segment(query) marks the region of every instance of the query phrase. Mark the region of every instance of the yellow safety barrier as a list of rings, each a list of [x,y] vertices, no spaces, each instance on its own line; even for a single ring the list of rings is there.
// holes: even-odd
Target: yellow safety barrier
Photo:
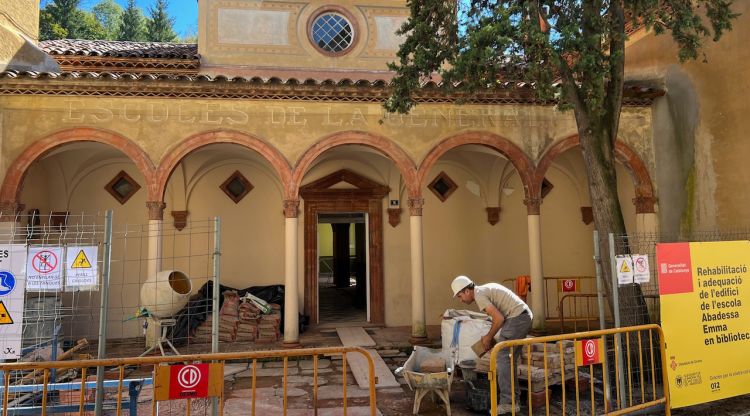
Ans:
[[[593,329],[599,329],[599,320],[598,295],[589,293],[572,293],[561,296],[558,311],[560,322],[560,333],[566,333],[565,323],[572,323],[573,327],[572,332],[579,332],[578,323],[585,325],[585,329],[579,329],[589,331]],[[651,316],[650,322],[659,322],[659,295],[653,294],[643,294],[644,298]],[[606,315],[605,322],[611,322],[612,318]]]
[[[567,411],[568,401],[575,401],[575,414],[589,414],[583,402],[590,400],[590,414],[602,414],[619,415],[662,405],[664,414],[671,415],[670,411],[664,336],[660,325],[646,325],[504,341],[497,344],[491,349],[488,377],[490,381],[491,414],[497,414],[498,388],[496,377],[498,372],[497,361],[499,354],[509,354],[510,369],[515,369],[521,358],[519,352],[525,352],[527,398],[526,403],[529,415],[534,414],[534,407],[544,406],[549,416],[552,392],[550,388],[553,384],[561,384],[562,415],[573,414]],[[511,385],[511,411],[513,415],[526,413],[519,411],[520,399],[516,397],[517,371],[510,371]],[[598,375],[601,382],[601,393],[596,395],[595,384]],[[567,362],[565,357],[571,357],[570,347],[574,349],[575,362]],[[543,363],[542,368],[532,370],[532,361]],[[658,336],[658,344],[654,346],[654,335]],[[572,389],[572,399],[568,394],[566,388]],[[517,354],[510,354],[512,347]],[[662,382],[657,386],[657,377]],[[615,363],[607,363],[612,358]],[[658,376],[656,370],[662,370]],[[587,390],[590,394],[584,397]]]
[[[91,368],[105,367],[116,370],[118,375],[116,404],[116,412],[118,416],[122,415],[123,390],[126,366],[153,366],[152,376],[159,375],[157,369],[170,364],[186,364],[240,362],[245,362],[252,371],[251,387],[252,391],[252,402],[248,404],[248,414],[256,416],[256,373],[260,360],[283,359],[283,414],[287,415],[288,399],[288,366],[289,358],[313,357],[313,414],[318,415],[318,357],[324,355],[342,355],[343,387],[343,414],[347,416],[347,354],[352,353],[362,354],[367,359],[369,387],[369,407],[371,416],[375,416],[377,412],[374,367],[373,359],[366,350],[358,347],[333,347],[326,348],[242,352],[168,356],[141,357],[88,360],[44,362],[24,362],[0,364],[0,370],[4,375],[2,395],[2,416],[7,416],[9,409],[10,393],[14,386],[10,384],[11,372],[24,371],[35,375],[38,371],[43,374],[41,390],[42,398],[38,411],[43,416],[48,412],[48,392],[63,383],[50,384],[50,375],[52,370],[77,370],[81,377],[80,386],[72,386],[80,392],[80,398],[74,411],[81,415],[90,410],[85,406],[86,390],[92,390],[86,380]],[[222,388],[218,394],[219,415],[223,414],[224,398]],[[152,401],[152,414],[157,415],[157,390]],[[187,398],[186,403],[185,414],[189,416],[191,412],[191,401],[196,399]],[[64,383],[69,390],[70,383]],[[223,383],[223,370],[220,378]],[[111,397],[107,400],[113,402]]]

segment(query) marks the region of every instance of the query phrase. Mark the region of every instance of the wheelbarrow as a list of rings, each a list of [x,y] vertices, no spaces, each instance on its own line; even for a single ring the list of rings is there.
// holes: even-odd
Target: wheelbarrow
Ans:
[[[429,393],[434,400],[436,395],[444,402],[447,414],[449,416],[451,415],[450,402],[449,398],[451,385],[453,377],[453,367],[452,356],[449,351],[444,351],[440,349],[432,349],[424,347],[415,346],[413,352],[404,365],[396,370],[397,375],[403,373],[406,381],[411,390],[415,392],[413,414],[417,415],[422,399]],[[423,372],[422,363],[431,358],[442,358],[446,364],[444,371],[434,372]]]

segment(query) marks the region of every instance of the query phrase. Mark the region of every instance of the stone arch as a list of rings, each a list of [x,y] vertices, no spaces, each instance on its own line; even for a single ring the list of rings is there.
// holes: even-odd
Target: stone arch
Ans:
[[[95,142],[109,145],[121,151],[132,161],[146,180],[149,191],[154,187],[155,166],[149,157],[139,146],[129,139],[117,133],[105,130],[86,127],[77,127],[56,132],[36,141],[27,147],[14,161],[7,171],[0,192],[0,200],[4,203],[14,203],[18,201],[26,173],[31,164],[45,154],[63,145],[75,142]]]
[[[187,155],[196,150],[211,144],[220,143],[229,143],[236,144],[257,152],[269,162],[278,176],[281,183],[285,185],[289,183],[291,176],[291,168],[285,157],[274,147],[262,140],[247,133],[229,130],[218,130],[199,133],[191,136],[174,146],[162,159],[156,172],[156,189],[153,200],[159,201],[163,199],[167,184],[172,172],[176,167]],[[289,197],[288,193],[285,197]]]
[[[528,200],[536,194],[534,190],[536,185],[533,180],[534,166],[532,162],[526,154],[515,144],[503,137],[492,133],[484,132],[465,132],[446,138],[432,149],[423,160],[420,165],[418,172],[418,185],[420,190],[424,184],[427,176],[430,170],[439,159],[448,151],[462,145],[475,144],[483,145],[496,150],[508,159],[517,171],[524,187],[525,196]]]
[[[404,150],[388,138],[370,133],[359,131],[347,131],[333,134],[325,137],[308,148],[298,161],[294,169],[287,193],[291,196],[297,197],[302,180],[314,161],[322,154],[329,149],[343,145],[354,144],[367,146],[382,153],[391,159],[399,170],[403,178],[410,197],[415,197],[419,195],[416,177],[417,175],[414,163]]]
[[[626,144],[620,141],[615,141],[615,153],[616,159],[628,168],[633,174],[635,182],[635,191],[636,195],[634,201],[636,208],[636,213],[655,213],[654,209],[655,199],[652,181],[646,165],[641,157],[630,147]],[[556,157],[564,152],[580,145],[579,135],[573,135],[555,143],[544,153],[537,166],[534,176],[534,182],[536,186],[540,186],[547,171]]]

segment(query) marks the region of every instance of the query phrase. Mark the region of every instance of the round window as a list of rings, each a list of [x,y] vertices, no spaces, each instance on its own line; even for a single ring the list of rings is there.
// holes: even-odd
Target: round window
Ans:
[[[311,31],[311,37],[314,44],[323,51],[330,53],[340,53],[346,51],[353,43],[354,33],[352,24],[343,15],[332,12],[324,12],[315,18],[312,24]]]

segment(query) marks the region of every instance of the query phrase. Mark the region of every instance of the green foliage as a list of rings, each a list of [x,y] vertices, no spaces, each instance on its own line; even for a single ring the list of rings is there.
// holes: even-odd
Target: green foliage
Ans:
[[[147,40],[155,42],[173,42],[177,41],[177,36],[173,29],[174,19],[168,16],[166,9],[167,7],[167,0],[156,0],[155,5],[150,8],[150,18],[146,24]]]
[[[635,16],[642,24],[658,33],[670,32],[679,49],[679,59],[684,60],[696,58],[706,39],[718,40],[724,32],[731,29],[732,20],[737,16],[730,8],[732,0],[627,0],[619,1],[541,0],[530,2],[519,0],[477,0],[465,1],[431,0],[408,0],[411,15],[400,31],[406,38],[398,53],[398,61],[389,66],[398,74],[393,82],[394,92],[385,105],[389,111],[407,112],[415,103],[413,95],[423,81],[438,74],[447,84],[461,83],[459,88],[449,87],[453,92],[470,94],[496,86],[499,82],[512,81],[534,82],[536,94],[542,99],[559,98],[560,105],[571,107],[594,117],[607,117],[614,121],[614,110],[619,113],[624,65],[625,16]],[[552,86],[555,79],[561,80],[557,87]]]
[[[128,0],[127,6],[123,12],[121,17],[117,39],[117,40],[132,41],[146,41],[146,22],[141,9],[136,6],[135,0]]]
[[[92,12],[105,31],[107,40],[116,40],[119,33],[120,22],[122,18],[123,10],[114,0],[102,0],[92,8]]]
[[[69,38],[76,39],[103,39],[106,35],[106,31],[93,15],[93,14],[79,9],[80,0],[54,0],[46,5],[40,12],[40,40]]]

